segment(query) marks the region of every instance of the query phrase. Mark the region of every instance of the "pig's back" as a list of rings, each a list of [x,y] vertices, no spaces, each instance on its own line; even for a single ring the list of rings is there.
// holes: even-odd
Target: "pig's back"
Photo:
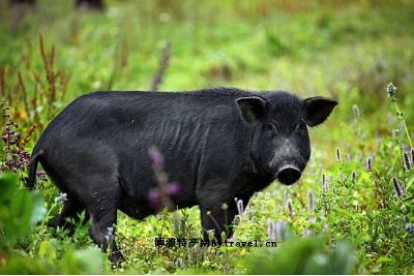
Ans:
[[[253,93],[229,88],[216,88],[190,92],[143,92],[133,91],[111,92],[96,92],[79,97],[66,107],[48,126],[39,140],[36,148],[44,148],[49,145],[53,146],[76,142],[82,139],[93,139],[98,142],[111,143],[115,146],[121,147],[126,144],[134,144],[134,140],[150,140],[153,133],[153,142],[164,142],[170,137],[182,136],[185,131],[187,136],[192,139],[202,134],[210,124],[230,124],[234,122],[241,122],[241,118],[234,100],[239,97],[253,95]],[[182,145],[186,144],[176,139]]]

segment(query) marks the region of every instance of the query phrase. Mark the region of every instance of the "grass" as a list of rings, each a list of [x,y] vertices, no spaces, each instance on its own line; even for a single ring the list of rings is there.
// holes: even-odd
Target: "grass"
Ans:
[[[77,96],[96,90],[147,90],[155,86],[164,91],[190,90],[216,86],[231,86],[254,90],[289,90],[302,96],[323,95],[336,98],[341,103],[325,124],[310,131],[312,142],[312,158],[300,182],[292,187],[285,187],[277,183],[255,195],[240,217],[236,233],[237,240],[243,241],[275,239],[281,247],[267,250],[269,259],[265,263],[262,250],[254,248],[155,248],[154,237],[200,237],[199,210],[195,208],[152,216],[138,222],[120,214],[117,233],[121,249],[127,257],[124,267],[115,273],[232,273],[278,273],[278,267],[289,267],[298,273],[309,273],[322,267],[320,259],[334,265],[336,259],[349,260],[350,273],[410,274],[414,272],[414,235],[412,229],[414,172],[404,167],[404,151],[413,164],[407,134],[413,138],[414,99],[412,95],[414,55],[413,3],[403,1],[332,1],[328,3],[295,1],[209,1],[202,4],[194,1],[107,1],[107,9],[104,13],[73,10],[71,1],[41,0],[36,8],[22,17],[19,11],[0,6],[0,91],[11,118],[2,118],[2,135],[6,134],[6,121],[13,120],[20,127],[11,129],[22,136],[20,145],[3,141],[0,167],[3,172],[15,169],[18,176],[25,177],[27,165],[24,153],[29,153],[40,134],[53,117]],[[24,273],[99,273],[112,271],[102,254],[94,246],[88,235],[88,226],[79,225],[73,237],[60,230],[55,232],[46,227],[46,221],[59,211],[58,193],[52,183],[44,179],[38,187],[45,205],[32,201],[42,215],[31,228],[12,240],[5,230],[6,216],[14,207],[6,199],[0,212],[0,234],[5,242],[0,244],[0,271]],[[397,86],[396,102],[402,114],[398,114],[385,89],[390,81]],[[321,242],[322,248],[305,241],[308,236]],[[343,257],[335,250],[349,250],[351,258]],[[285,262],[276,256],[284,253],[291,257]],[[298,270],[293,260],[296,255],[303,270]],[[289,230],[280,230],[281,221],[289,225]],[[342,241],[348,242],[352,248],[338,246]],[[268,268],[260,265],[281,260]],[[280,232],[291,234],[282,238]]]

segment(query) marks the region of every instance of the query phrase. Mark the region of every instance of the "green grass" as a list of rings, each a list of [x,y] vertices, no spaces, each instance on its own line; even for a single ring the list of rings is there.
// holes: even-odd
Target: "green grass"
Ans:
[[[413,220],[414,169],[404,171],[402,152],[410,150],[404,129],[384,88],[391,82],[398,86],[397,99],[411,137],[414,129],[414,99],[412,95],[414,55],[414,5],[408,1],[329,1],[213,1],[107,1],[106,12],[100,13],[74,11],[71,1],[38,0],[38,7],[19,20],[18,14],[0,2],[0,66],[4,71],[4,96],[12,119],[18,123],[23,137],[34,124],[38,125],[25,148],[28,153],[49,121],[73,99],[80,95],[97,90],[148,90],[158,68],[165,44],[171,43],[169,63],[159,90],[166,91],[190,90],[218,86],[230,86],[254,90],[288,90],[302,96],[323,95],[337,98],[340,104],[325,124],[310,131],[312,142],[312,158],[300,182],[289,188],[276,183],[253,197],[236,230],[237,239],[242,241],[259,240],[267,242],[269,221],[287,221],[291,238],[279,240],[280,248],[269,250],[266,262],[260,249],[222,248],[218,249],[192,248],[160,249],[154,247],[154,237],[200,237],[199,210],[195,208],[153,216],[138,222],[120,214],[117,233],[121,249],[127,257],[124,267],[114,273],[278,273],[278,267],[298,268],[293,259],[304,254],[305,269],[294,272],[310,273],[316,267],[325,273],[321,260],[334,265],[346,246],[337,248],[341,241],[349,242],[353,248],[350,261],[351,273],[395,274],[414,274],[414,234],[405,229]],[[43,218],[15,241],[10,239],[4,229],[7,215],[12,207],[6,201],[0,209],[0,234],[5,242],[0,246],[0,271],[24,273],[98,273],[113,272],[88,236],[88,226],[80,226],[73,237],[62,231],[54,231],[46,227],[46,220],[60,210],[54,199],[58,194],[52,183],[43,180],[38,187],[48,211]],[[8,170],[6,163],[17,149],[3,142],[0,166],[2,171]],[[49,71],[60,76],[48,81],[39,43],[41,33]],[[394,176],[405,190],[401,198],[396,195],[392,182]],[[318,240],[322,249],[303,239],[305,233]],[[315,211],[309,211],[309,191],[314,195]],[[322,172],[329,183],[329,190],[324,193],[322,185]],[[284,252],[291,256],[285,264],[278,256]],[[372,170],[368,170],[365,163],[368,157],[373,158]],[[353,114],[354,105],[361,113],[358,121]],[[52,63],[49,54],[53,44],[56,52]],[[280,260],[273,265],[261,267],[260,263],[271,263],[275,259]],[[2,135],[5,131],[6,118],[2,118]],[[336,149],[341,150],[341,160],[336,159]],[[287,202],[291,202],[293,214],[286,208]],[[25,177],[26,167],[16,172]],[[56,96],[51,88],[54,84],[56,88]]]

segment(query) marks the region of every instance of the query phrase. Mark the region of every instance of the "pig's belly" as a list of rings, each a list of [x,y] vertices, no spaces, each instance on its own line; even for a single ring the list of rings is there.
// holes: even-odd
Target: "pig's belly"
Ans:
[[[135,219],[139,220],[143,219],[148,216],[156,213],[156,210],[152,204],[147,200],[133,198],[123,193],[121,196],[119,204],[118,209],[127,215]],[[182,208],[193,207],[191,206],[197,205],[197,201],[195,197],[191,197],[184,193],[183,194],[170,198],[173,202],[175,208],[181,209]]]

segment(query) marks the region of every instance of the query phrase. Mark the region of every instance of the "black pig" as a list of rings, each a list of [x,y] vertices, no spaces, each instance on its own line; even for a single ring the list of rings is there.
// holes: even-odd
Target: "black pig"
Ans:
[[[219,239],[221,234],[232,221],[237,212],[235,197],[247,203],[254,192],[261,190],[276,180],[289,186],[300,178],[311,153],[307,125],[312,127],[324,122],[338,102],[322,97],[314,97],[303,100],[287,92],[273,91],[255,93],[229,88],[218,88],[191,92],[162,93],[156,92],[97,92],[79,97],[63,110],[48,126],[34,147],[27,186],[33,189],[38,161],[59,189],[67,194],[67,200],[55,222],[55,226],[68,227],[67,218],[76,219],[81,211],[86,210],[91,219],[90,235],[103,250],[112,249],[111,260],[117,262],[123,258],[112,239],[108,239],[108,230],[117,224],[117,209],[136,219],[142,219],[155,213],[156,209],[149,203],[148,192],[157,185],[151,165],[148,149],[153,146],[157,147],[164,156],[165,170],[169,178],[179,184],[181,193],[172,199],[175,206],[181,208],[199,205],[201,210],[203,231],[215,229],[215,236]],[[223,212],[222,203],[227,203],[228,208]]]

